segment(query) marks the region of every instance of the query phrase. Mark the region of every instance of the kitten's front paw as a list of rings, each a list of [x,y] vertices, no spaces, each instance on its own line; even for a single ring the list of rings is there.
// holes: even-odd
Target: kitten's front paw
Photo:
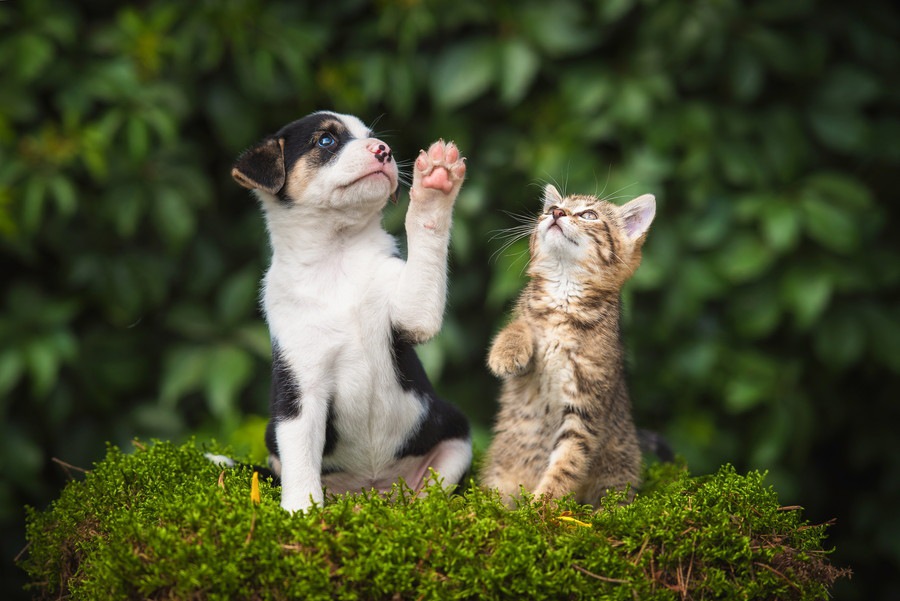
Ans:
[[[519,337],[507,335],[501,333],[496,340],[491,349],[488,359],[488,367],[497,377],[522,375],[530,369],[532,350],[530,344],[526,344]]]
[[[450,206],[454,201],[465,176],[466,169],[465,158],[461,156],[457,147],[453,142],[445,143],[442,139],[431,145],[427,151],[421,151],[415,162],[413,184],[410,193],[411,201],[416,204],[439,202],[443,205]]]

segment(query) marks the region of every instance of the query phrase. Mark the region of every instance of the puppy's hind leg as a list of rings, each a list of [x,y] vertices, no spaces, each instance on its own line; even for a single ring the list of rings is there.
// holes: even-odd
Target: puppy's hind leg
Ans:
[[[421,489],[430,482],[432,477],[429,468],[435,471],[437,476],[442,482],[445,489],[454,486],[459,483],[471,465],[472,457],[472,448],[470,438],[451,438],[438,443],[429,455],[427,461],[423,463],[421,476],[416,485],[416,491]]]

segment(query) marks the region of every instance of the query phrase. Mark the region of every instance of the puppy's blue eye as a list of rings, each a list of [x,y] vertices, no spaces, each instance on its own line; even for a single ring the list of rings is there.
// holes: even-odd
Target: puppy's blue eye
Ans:
[[[333,146],[336,142],[334,138],[326,134],[320,137],[317,142],[317,146],[325,148],[328,147]]]

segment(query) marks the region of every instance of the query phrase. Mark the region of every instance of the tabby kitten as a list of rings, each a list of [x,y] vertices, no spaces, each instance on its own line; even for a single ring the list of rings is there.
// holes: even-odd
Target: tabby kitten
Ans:
[[[544,191],[543,212],[538,218],[530,238],[529,281],[518,300],[513,319],[494,339],[487,365],[503,382],[493,439],[481,473],[481,484],[499,490],[508,504],[513,505],[522,487],[539,497],[558,498],[574,491],[576,501],[596,505],[607,489],[632,490],[639,485],[641,454],[631,412],[623,362],[623,349],[619,329],[621,287],[640,265],[642,247],[655,212],[655,196],[645,194],[620,207],[589,195],[563,196],[550,184]]]

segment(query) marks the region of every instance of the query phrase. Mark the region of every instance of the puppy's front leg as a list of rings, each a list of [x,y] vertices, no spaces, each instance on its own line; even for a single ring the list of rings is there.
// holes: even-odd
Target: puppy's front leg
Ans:
[[[428,151],[422,151],[415,162],[413,183],[410,193],[410,205],[405,218],[408,242],[408,257],[392,299],[392,322],[415,342],[421,342],[434,336],[440,330],[446,298],[446,265],[453,206],[466,172],[466,165],[455,144],[439,141],[431,145]]]
[[[325,439],[327,415],[327,401],[323,399],[312,399],[306,396],[299,416],[279,421],[275,426],[275,435],[280,455],[282,490],[281,505],[283,509],[293,512],[305,510],[314,503],[322,504],[324,498],[321,477],[321,468]]]

